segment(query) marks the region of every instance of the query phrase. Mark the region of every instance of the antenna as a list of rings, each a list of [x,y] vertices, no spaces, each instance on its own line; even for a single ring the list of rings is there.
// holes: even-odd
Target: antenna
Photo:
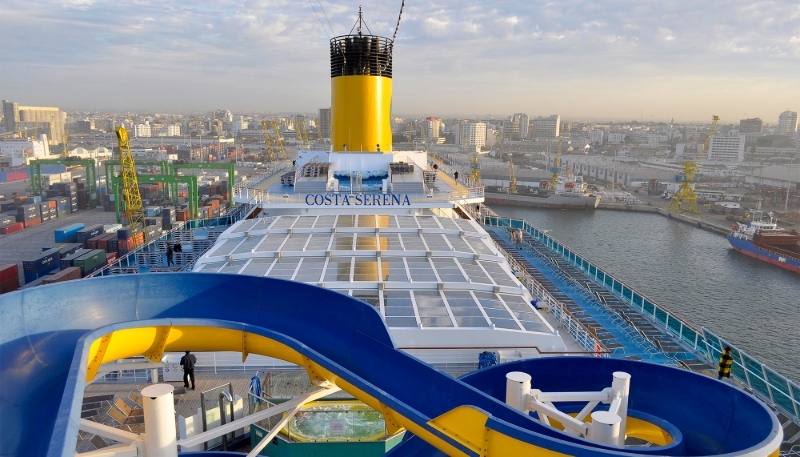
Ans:
[[[404,7],[405,0],[402,0],[401,3],[400,13],[399,13],[395,31],[392,37],[392,47],[394,44],[394,42],[396,38],[397,32],[398,32],[402,14]]]

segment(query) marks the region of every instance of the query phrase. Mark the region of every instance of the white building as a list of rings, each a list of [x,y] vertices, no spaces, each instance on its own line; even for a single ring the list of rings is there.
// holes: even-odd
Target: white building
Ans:
[[[33,141],[29,141],[26,139],[19,139],[13,138],[0,140],[0,162],[4,162],[8,161],[8,166],[13,167],[27,165],[30,158],[45,158],[50,155],[49,143],[45,134],[39,135],[39,140]]]
[[[466,122],[457,125],[455,135],[457,144],[473,146],[478,148],[486,145],[486,124],[481,122]]]
[[[557,138],[560,134],[561,120],[559,115],[553,115],[546,118],[540,117],[531,121],[532,133],[532,138]]]
[[[230,123],[230,133],[231,133],[235,134],[240,132],[249,128],[248,122],[246,121],[238,120]]]
[[[790,111],[787,110],[779,115],[778,129],[777,129],[776,133],[780,135],[791,135],[798,131],[798,112]]]
[[[603,144],[604,132],[603,130],[592,130],[588,132],[589,134],[588,138],[590,143],[593,144]]]
[[[136,124],[134,128],[135,137],[140,138],[145,138],[152,137],[152,131],[148,120],[143,124]]]
[[[742,162],[744,159],[745,139],[744,135],[727,136],[719,135],[713,135],[710,142],[708,156],[708,161],[727,162]]]
[[[528,115],[522,112],[519,117],[519,135],[520,139],[529,139],[530,135],[529,134],[530,120]]]
[[[441,120],[433,117],[428,117],[423,121],[422,126],[422,135],[426,138],[435,138],[439,137],[441,132],[442,124]]]
[[[621,144],[625,142],[625,139],[627,135],[624,133],[611,133],[607,134],[608,144]]]
[[[164,128],[166,136],[172,137],[181,135],[181,126],[178,124],[170,124],[172,125],[168,125]]]

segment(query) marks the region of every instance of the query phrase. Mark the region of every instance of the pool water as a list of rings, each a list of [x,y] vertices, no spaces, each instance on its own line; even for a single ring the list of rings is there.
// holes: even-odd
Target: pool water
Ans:
[[[384,419],[380,413],[359,402],[349,401],[345,402],[314,402],[307,405],[290,421],[282,432],[294,441],[373,441],[383,438],[386,434]]]

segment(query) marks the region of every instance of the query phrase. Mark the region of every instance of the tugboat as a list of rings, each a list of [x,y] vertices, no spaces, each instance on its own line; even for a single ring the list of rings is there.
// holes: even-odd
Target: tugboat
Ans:
[[[800,273],[800,246],[798,242],[799,237],[797,230],[790,230],[779,228],[772,212],[767,213],[768,221],[763,217],[763,212],[756,209],[753,213],[753,220],[745,224],[733,223],[731,232],[727,237],[729,242],[736,251],[794,272]]]

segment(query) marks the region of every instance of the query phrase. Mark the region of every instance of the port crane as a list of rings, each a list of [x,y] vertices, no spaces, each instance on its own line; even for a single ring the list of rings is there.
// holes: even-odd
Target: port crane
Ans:
[[[276,157],[275,149],[275,145],[272,138],[269,133],[269,123],[266,121],[262,121],[261,124],[264,134],[268,162],[274,162]]]
[[[476,152],[472,158],[471,168],[472,168],[470,177],[474,183],[479,184],[481,180],[481,175],[480,168],[481,170],[481,165],[479,157],[479,152]]]
[[[125,205],[128,221],[132,234],[132,239],[136,242],[138,233],[143,233],[145,238],[143,242],[147,242],[146,236],[143,205],[139,188],[137,175],[133,157],[129,142],[128,132],[124,127],[120,126],[115,129],[116,134],[118,141],[121,171],[120,176],[122,187],[122,195]]]
[[[307,130],[305,124],[305,116],[299,115],[295,115],[295,129],[298,143],[304,145],[308,145],[310,144]]]
[[[509,158],[509,194],[516,194],[518,193],[517,189],[517,185],[515,173],[513,165],[513,159]]]
[[[676,180],[681,183],[678,189],[672,197],[668,210],[673,212],[682,213],[684,209],[684,203],[686,203],[685,210],[694,213],[699,213],[697,198],[693,188],[695,178],[699,170],[699,162],[707,152],[710,144],[711,139],[716,130],[716,126],[720,116],[713,115],[711,125],[702,144],[698,150],[697,156],[694,161],[688,160],[684,162],[684,166],[683,175],[676,175]]]
[[[272,118],[271,123],[275,138],[275,144],[277,147],[278,156],[279,160],[283,161],[287,160],[287,158],[284,146],[284,140],[281,134],[278,122]]]
[[[550,182],[550,189],[555,190],[557,186],[557,182],[561,168],[562,137],[563,136],[559,136],[558,139],[557,153],[556,157],[554,161],[553,167],[551,167],[552,176]]]

